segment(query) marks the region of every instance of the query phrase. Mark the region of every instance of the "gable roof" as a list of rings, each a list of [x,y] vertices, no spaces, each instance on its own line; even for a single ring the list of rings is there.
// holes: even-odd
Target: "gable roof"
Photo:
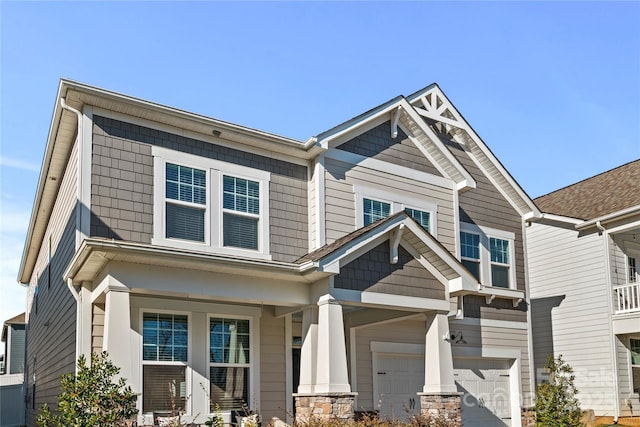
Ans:
[[[532,200],[502,164],[444,93],[437,84],[432,84],[410,95],[407,99],[423,119],[441,123],[452,136],[453,140],[463,145],[469,156],[479,167],[498,190],[514,208],[518,212],[526,219],[539,218],[541,214]]]
[[[455,281],[455,290],[459,287],[471,292],[477,291],[479,283],[471,273],[434,237],[404,211],[400,212],[370,224],[357,230],[294,261],[297,265],[312,262],[316,264],[319,270],[338,272],[341,262],[345,264],[376,246],[382,241],[389,240],[399,244],[401,240],[405,248],[440,281],[445,283],[450,291],[454,291],[447,286]]]
[[[420,117],[418,113],[405,97],[400,95],[368,111],[330,129],[320,134],[316,138],[321,148],[329,149],[346,141],[360,134],[369,127],[379,124],[385,121],[391,121],[392,131],[399,126],[404,126],[408,135],[418,148],[440,171],[443,175],[448,177],[456,183],[456,187],[460,190],[464,190],[477,187],[475,180],[459,161],[453,156],[440,140],[435,133]]]
[[[640,159],[639,159],[610,170],[534,199],[535,203],[543,212],[587,221],[604,216],[640,205]]]

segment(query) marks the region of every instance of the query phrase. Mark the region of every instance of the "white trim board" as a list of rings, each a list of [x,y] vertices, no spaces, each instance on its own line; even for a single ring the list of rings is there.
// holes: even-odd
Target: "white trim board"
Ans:
[[[331,148],[325,152],[325,157],[335,160],[354,165],[358,165],[366,168],[380,172],[388,173],[423,183],[437,186],[449,189],[454,189],[454,182],[450,179],[441,177],[407,167],[367,157],[335,148]]]

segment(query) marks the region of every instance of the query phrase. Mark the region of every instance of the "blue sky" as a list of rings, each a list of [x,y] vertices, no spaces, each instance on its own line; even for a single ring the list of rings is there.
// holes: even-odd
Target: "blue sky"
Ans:
[[[167,105],[299,139],[315,135],[400,94],[407,95],[431,83],[437,83],[530,196],[536,197],[640,157],[640,2],[156,2],[58,2],[0,1],[1,71],[0,196],[0,321],[24,311],[24,290],[15,283],[59,79],[64,77]]]

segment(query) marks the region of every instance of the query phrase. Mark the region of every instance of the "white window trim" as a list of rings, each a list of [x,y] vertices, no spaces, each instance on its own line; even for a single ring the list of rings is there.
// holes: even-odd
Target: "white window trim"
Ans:
[[[259,318],[254,316],[226,314],[222,313],[208,313],[207,317],[206,332],[206,346],[207,356],[206,354],[207,368],[206,377],[209,383],[210,388],[210,368],[212,364],[210,361],[210,323],[212,318],[236,319],[243,320],[249,320],[249,361],[248,365],[249,369],[249,402],[246,403],[251,411],[260,405],[258,398],[260,395],[259,378],[259,356],[260,352],[256,350],[256,346],[260,345],[258,336],[259,330],[258,326]],[[213,364],[219,366],[235,366],[244,367],[248,364]],[[231,411],[221,411],[225,419],[231,421],[230,417]],[[207,410],[209,410],[209,405],[207,402]]]
[[[515,251],[515,233],[483,226],[461,222],[460,225],[460,232],[475,234],[480,236],[480,280],[483,285],[492,287],[491,274],[491,264],[502,265],[508,264],[495,263],[491,261],[490,250],[490,238],[495,238],[509,241],[509,288],[495,287],[499,289],[516,289],[516,274]],[[459,243],[458,247],[462,247]]]
[[[356,205],[356,229],[364,227],[364,217],[363,200],[368,199],[391,204],[390,215],[403,211],[405,208],[409,208],[429,213],[430,232],[433,236],[437,236],[437,218],[438,206],[437,204],[401,194],[394,193],[378,188],[359,185],[353,185]]]
[[[163,147],[153,146],[152,153],[154,160],[154,207],[152,244],[179,248],[184,249],[218,253],[235,256],[258,258],[271,260],[270,249],[269,222],[269,187],[271,176],[269,172],[168,149]],[[166,162],[198,169],[205,170],[207,182],[207,190],[205,210],[205,243],[176,239],[166,238],[165,219],[166,200],[165,195]],[[260,206],[258,236],[258,250],[223,247],[222,182],[224,174],[259,182],[260,186]]]
[[[167,366],[185,366],[185,388],[187,395],[185,402],[185,412],[188,414],[192,413],[191,400],[189,397],[192,393],[192,386],[191,381],[192,375],[191,370],[193,354],[192,356],[193,347],[192,343],[193,335],[192,317],[190,312],[170,310],[148,309],[142,309],[139,313],[140,336],[139,341],[139,364],[140,368],[139,377],[140,391],[138,413],[143,417],[144,387],[144,365]],[[144,361],[144,314],[160,314],[183,315],[187,315],[187,361]]]

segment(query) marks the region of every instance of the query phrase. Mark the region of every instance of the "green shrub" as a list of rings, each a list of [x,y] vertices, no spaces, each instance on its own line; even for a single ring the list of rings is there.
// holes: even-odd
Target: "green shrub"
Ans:
[[[573,370],[570,365],[563,360],[561,354],[556,360],[551,354],[546,361],[545,368],[549,375],[549,382],[538,385],[536,392],[536,403],[535,407],[536,419],[536,426],[545,427],[555,427],[559,426],[572,427],[576,427],[583,426],[581,419],[582,413],[579,402],[576,396],[578,392],[574,384],[574,379]]]
[[[121,377],[117,382],[113,382],[113,378],[119,373],[119,369],[109,360],[106,351],[99,354],[95,353],[91,355],[91,364],[87,366],[85,356],[80,356],[77,363],[78,371],[76,375],[72,373],[63,375],[61,381],[62,392],[58,397],[58,414],[53,414],[45,403],[37,420],[39,426],[46,427],[89,427],[100,426],[111,427],[124,425],[124,421],[129,419],[137,414],[136,403],[136,396],[129,387],[125,386],[126,380]]]

